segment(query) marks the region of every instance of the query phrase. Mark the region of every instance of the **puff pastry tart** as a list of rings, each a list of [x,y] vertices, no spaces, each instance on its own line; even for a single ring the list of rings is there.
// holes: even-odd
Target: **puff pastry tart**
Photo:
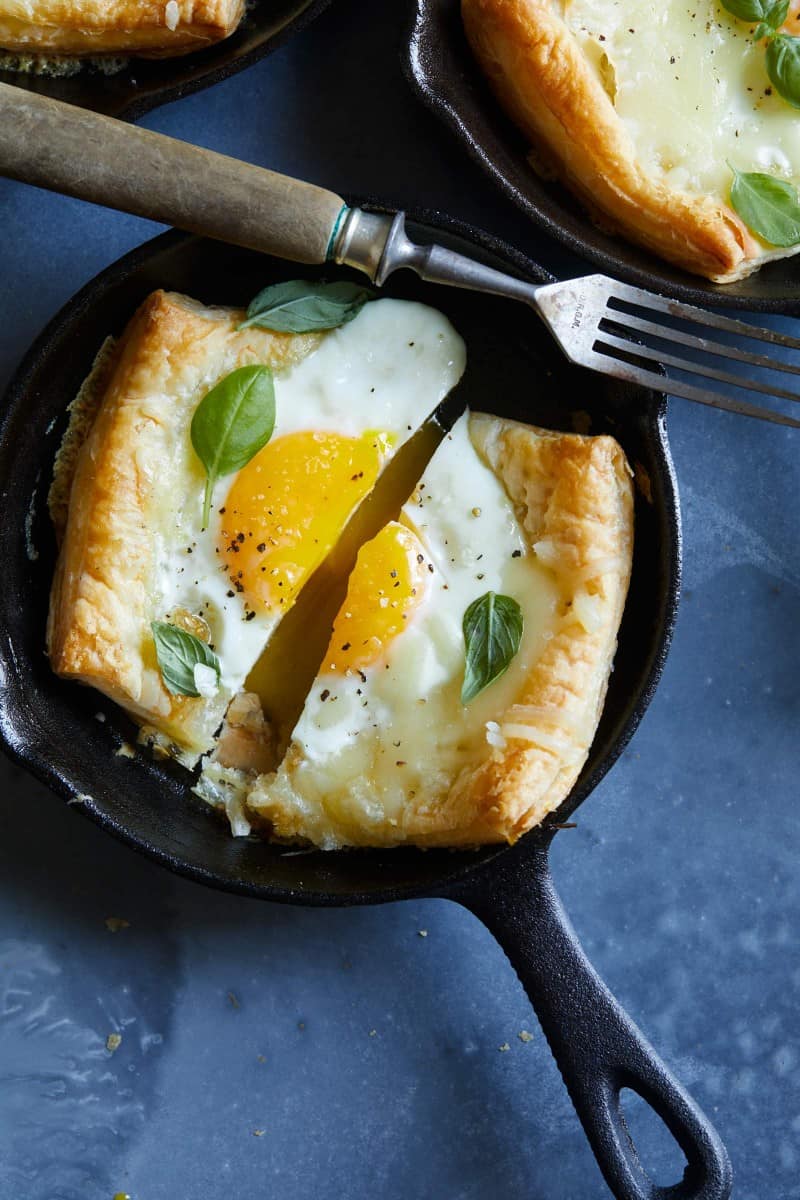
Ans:
[[[187,764],[208,751],[197,790],[230,818],[232,829],[321,846],[467,845],[516,839],[556,807],[570,790],[586,758],[602,708],[631,570],[634,512],[630,470],[614,439],[562,434],[477,414],[463,416],[436,451],[399,516],[362,545],[330,636],[330,643],[298,720],[275,747],[270,735],[286,715],[261,708],[267,697],[260,654],[316,566],[328,563],[351,511],[369,493],[385,461],[454,385],[465,365],[464,344],[442,315],[422,305],[386,299],[370,301],[347,325],[323,334],[283,334],[240,326],[242,314],[203,307],[183,297],[157,293],[143,305],[119,344],[106,349],[78,399],[57,467],[50,505],[62,542],[52,593],[48,645],[52,666],[61,675],[98,687],[125,707],[161,745]],[[276,413],[275,433],[245,466],[215,483],[208,527],[203,527],[204,477],[191,424],[211,391],[243,366],[271,363]],[[156,638],[163,625],[189,635],[216,667],[195,666],[193,694],[177,694]]]
[[[75,56],[136,55],[146,57],[165,57],[184,54],[204,47],[227,37],[236,30],[244,10],[244,0],[0,0],[0,47],[20,54],[46,56]]]
[[[532,165],[558,178],[582,199],[598,222],[681,267],[723,284],[742,278],[767,261],[797,252],[798,244],[771,244],[746,225],[731,205],[732,170],[771,176],[784,185],[800,179],[800,145],[797,109],[769,81],[763,30],[729,13],[716,0],[665,0],[656,6],[641,0],[461,0],[464,24],[471,48],[501,103],[532,144]],[[799,32],[793,11],[783,32]]]

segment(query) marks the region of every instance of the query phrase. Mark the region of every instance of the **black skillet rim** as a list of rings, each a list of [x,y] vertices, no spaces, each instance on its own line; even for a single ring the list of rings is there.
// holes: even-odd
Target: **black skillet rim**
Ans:
[[[306,892],[290,888],[222,877],[135,835],[110,813],[97,811],[91,805],[76,805],[76,811],[128,846],[184,878],[236,894],[312,907],[383,903],[432,895],[476,875],[499,856],[513,854],[529,846],[547,846],[559,827],[599,783],[626,748],[656,691],[672,640],[680,598],[682,537],[677,484],[666,433],[667,396],[637,389],[646,401],[663,463],[671,544],[661,637],[635,703],[613,745],[592,771],[576,785],[560,807],[513,846],[488,846],[468,855],[453,851],[454,871],[446,872],[434,888],[430,884],[402,885],[367,892],[331,893],[320,891]],[[29,348],[8,385],[0,418],[0,445],[5,442],[12,415],[26,391],[26,380],[66,325],[113,282],[136,272],[159,248],[202,238],[170,229],[130,250],[91,279],[59,310]],[[407,218],[435,233],[438,228],[470,242],[512,264],[519,273],[543,282],[552,278],[533,260],[485,231],[433,209],[406,209]],[[9,710],[7,693],[0,690],[0,750],[66,802],[74,802],[75,788],[45,757],[30,752],[15,734],[13,711]],[[0,680],[5,673],[7,656],[14,656],[8,637],[0,639]],[[360,205],[373,211],[394,212],[398,209],[381,202],[358,200]]]
[[[608,275],[671,298],[702,307],[733,308],[787,316],[800,314],[800,266],[797,259],[784,259],[765,267],[739,284],[717,285],[686,273],[638,247],[603,232],[560,185],[543,182],[526,163],[526,140],[501,110],[474,63],[465,39],[462,46],[444,36],[441,27],[448,19],[461,21],[445,9],[458,9],[458,0],[412,0],[403,64],[406,79],[419,100],[452,132],[472,160],[488,175],[500,192],[531,220],[534,232],[537,228]],[[794,279],[780,280],[770,289],[772,274],[789,268],[794,263]]]
[[[331,4],[332,0],[285,0],[290,10],[283,25],[272,34],[266,33],[246,49],[236,50],[237,31],[221,42],[189,55],[159,60],[132,59],[132,64],[117,75],[105,76],[98,73],[69,77],[86,83],[88,93],[92,92],[91,80],[98,80],[97,98],[93,104],[76,99],[72,100],[58,88],[59,78],[44,76],[29,76],[13,71],[0,71],[0,81],[77,104],[103,114],[131,121],[137,120],[152,110],[226,80],[279,48],[290,38],[304,29]],[[137,82],[130,78],[136,70],[145,77],[153,71],[156,80],[147,80],[148,90],[137,95]],[[258,13],[251,12],[243,17],[243,22],[251,22],[258,29]],[[162,73],[165,81],[160,85],[157,80]],[[249,28],[243,28],[242,37],[247,36]],[[268,5],[270,0],[261,0],[262,5]]]

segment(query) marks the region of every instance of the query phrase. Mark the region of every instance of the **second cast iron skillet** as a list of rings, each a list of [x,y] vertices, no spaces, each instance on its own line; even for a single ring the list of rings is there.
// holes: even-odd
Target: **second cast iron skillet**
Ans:
[[[426,285],[406,272],[392,278],[385,292],[434,304],[447,313],[467,342],[469,362],[461,393],[471,407],[558,428],[584,427],[616,435],[637,471],[636,542],[632,582],[605,710],[586,766],[570,796],[545,825],[512,848],[492,847],[470,852],[401,850],[292,853],[260,840],[232,839],[211,812],[190,794],[188,773],[138,754],[132,759],[114,755],[117,747],[136,733],[123,714],[97,693],[59,680],[51,673],[43,649],[47,602],[55,552],[45,501],[54,456],[65,426],[66,410],[105,335],[121,331],[137,304],[156,286],[180,290],[207,302],[243,304],[270,280],[322,272],[171,231],[127,255],[86,286],[49,325],[26,357],[8,391],[0,425],[0,480],[4,510],[0,541],[3,581],[0,597],[0,733],[9,753],[76,808],[115,836],[183,876],[260,899],[312,905],[354,905],[425,896],[453,899],[476,913],[497,936],[528,992],[605,1177],[615,1196],[629,1200],[725,1200],[731,1187],[728,1157],[712,1127],[604,986],[586,959],[552,886],[548,865],[550,840],[620,755],[651,698],[663,665],[676,613],[680,571],[680,520],[665,427],[665,399],[568,367],[528,310],[507,300]],[[640,1164],[620,1111],[620,1089],[631,1088],[653,1107],[675,1136],[688,1161],[682,1181],[669,1190],[654,1186]],[[501,243],[440,216],[420,214],[408,223],[413,238],[436,241],[541,282],[542,269]]]
[[[0,81],[59,100],[78,105],[109,116],[137,119],[158,105],[175,100],[225,79],[278,48],[291,35],[300,31],[329,4],[331,0],[251,0],[236,32],[223,41],[190,54],[160,59],[129,58],[122,70],[107,75],[85,64],[75,75],[60,76],[0,70]]]
[[[594,224],[582,206],[561,185],[543,180],[528,163],[529,143],[501,109],[479,69],[468,45],[460,15],[460,0],[411,0],[414,16],[409,35],[406,59],[407,77],[419,96],[459,139],[472,158],[492,177],[498,188],[528,216],[533,223],[604,272],[641,287],[701,306],[727,306],[786,314],[800,315],[800,262],[794,257],[768,264],[747,279],[721,286],[690,274]]]

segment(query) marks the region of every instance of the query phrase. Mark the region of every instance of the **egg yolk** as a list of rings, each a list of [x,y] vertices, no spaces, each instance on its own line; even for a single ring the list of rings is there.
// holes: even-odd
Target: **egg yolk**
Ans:
[[[359,437],[346,437],[335,433],[305,431],[285,435],[269,442],[236,477],[225,502],[222,520],[223,554],[234,587],[245,596],[252,609],[270,612],[288,609],[305,580],[327,556],[356,506],[372,487],[390,448],[390,435],[371,431]]]
[[[361,548],[349,581],[346,599],[336,618],[323,669],[325,673],[344,673],[364,668],[380,658],[390,643],[406,628],[411,615],[424,598],[430,576],[431,565],[420,541],[411,530],[397,522],[389,522],[379,534]]]

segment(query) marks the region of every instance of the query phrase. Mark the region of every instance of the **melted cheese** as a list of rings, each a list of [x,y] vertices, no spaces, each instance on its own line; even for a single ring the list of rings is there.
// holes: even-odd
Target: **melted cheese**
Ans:
[[[638,160],[652,177],[665,180],[671,187],[697,194],[709,194],[727,203],[732,176],[728,161],[739,170],[764,172],[800,183],[800,113],[775,92],[766,73],[764,44],[752,41],[753,25],[731,16],[714,0],[664,0],[656,5],[640,0],[566,0],[562,14],[593,65],[635,145]],[[785,31],[800,35],[800,20],[795,13],[786,24]]]

